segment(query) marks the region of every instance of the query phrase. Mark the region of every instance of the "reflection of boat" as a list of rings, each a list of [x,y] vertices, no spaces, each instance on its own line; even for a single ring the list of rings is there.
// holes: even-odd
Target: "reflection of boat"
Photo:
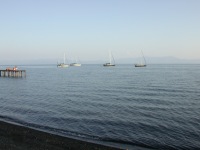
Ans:
[[[109,63],[106,63],[102,65],[106,67],[112,66],[115,66],[115,62],[114,58],[111,53],[110,51],[109,56]]]
[[[142,51],[141,51],[143,58],[140,63],[136,64],[135,63],[135,67],[146,67],[147,65],[146,66],[146,61]]]
[[[67,64],[65,64],[65,52],[64,54],[64,59],[63,63],[59,63],[58,62],[57,67],[62,68],[66,68],[70,66]]]

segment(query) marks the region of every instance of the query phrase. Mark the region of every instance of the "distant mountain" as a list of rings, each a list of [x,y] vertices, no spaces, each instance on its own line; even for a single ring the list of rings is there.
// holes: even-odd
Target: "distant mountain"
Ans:
[[[200,59],[181,59],[174,57],[146,57],[146,60],[147,64],[200,64]],[[57,60],[55,59],[34,59],[30,60],[0,60],[0,66],[3,65],[13,65],[11,66],[18,65],[28,65],[51,64],[57,64]],[[139,62],[141,58],[136,57],[134,58],[129,58],[115,59],[116,64],[135,64]],[[80,62],[83,64],[104,64],[105,62],[105,60],[81,60]],[[69,61],[68,63],[70,63]]]
[[[146,60],[147,64],[200,64],[200,59],[181,59],[174,57],[146,57]],[[140,62],[141,58],[136,58],[136,57],[134,58],[130,58],[118,59],[117,58],[116,63],[121,64],[134,64]]]
[[[55,59],[30,59],[32,60],[27,59],[23,59],[17,60],[18,59],[14,60],[0,60],[0,65],[12,65],[10,66],[17,65],[32,65],[47,64],[57,64],[57,60]]]

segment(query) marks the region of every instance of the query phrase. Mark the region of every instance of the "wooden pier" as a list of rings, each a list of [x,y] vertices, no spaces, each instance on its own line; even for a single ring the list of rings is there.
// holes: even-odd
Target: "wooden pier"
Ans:
[[[0,70],[0,77],[24,77],[22,76],[26,77],[26,70],[13,70],[8,69],[4,70]]]

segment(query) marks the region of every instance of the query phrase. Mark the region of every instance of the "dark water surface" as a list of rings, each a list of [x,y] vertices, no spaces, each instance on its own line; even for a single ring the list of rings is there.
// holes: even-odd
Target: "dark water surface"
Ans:
[[[100,65],[84,65],[81,67],[70,67],[66,69],[58,68],[55,66],[19,66],[19,69],[26,69],[27,73],[27,78],[10,78],[0,77],[0,119],[6,121],[12,122],[41,130],[79,139],[97,142],[110,145],[116,145],[125,148],[133,149],[136,146],[143,148],[154,149],[200,149],[200,65],[149,65],[145,68],[136,68],[131,65],[121,65],[111,68],[104,67]]]

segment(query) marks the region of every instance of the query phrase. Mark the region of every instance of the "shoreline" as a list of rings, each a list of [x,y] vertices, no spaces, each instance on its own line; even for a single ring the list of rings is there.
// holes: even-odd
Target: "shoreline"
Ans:
[[[0,121],[0,149],[4,149],[25,150],[29,149],[30,150],[45,150],[43,149],[54,150],[122,150],[121,148],[111,147],[94,143],[88,142],[83,141],[62,136],[49,133],[42,131],[40,131],[26,127],[9,123],[2,121]]]

